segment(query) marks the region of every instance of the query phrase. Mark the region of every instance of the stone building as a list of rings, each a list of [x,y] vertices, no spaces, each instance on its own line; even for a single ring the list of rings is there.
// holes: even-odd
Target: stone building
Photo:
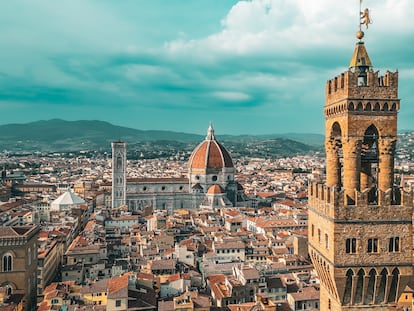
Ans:
[[[36,310],[37,282],[37,278],[36,274],[38,261],[37,260],[37,243],[38,235],[40,230],[38,226],[2,226],[0,229],[0,249],[1,263],[0,282],[1,286],[7,288],[7,295],[19,294],[23,294],[23,304],[24,310]]]
[[[122,205],[126,204],[126,169],[127,165],[126,150],[127,144],[124,142],[118,141],[112,143],[112,205],[112,209]]]
[[[412,196],[394,185],[394,157],[397,134],[397,114],[400,107],[400,101],[398,97],[398,72],[387,71],[383,77],[374,70],[362,39],[363,34],[360,30],[357,34],[358,40],[348,70],[327,82],[324,112],[326,120],[326,182],[322,184],[314,184],[309,186],[309,253],[321,281],[320,310],[395,310],[397,300],[413,272],[412,263]]]
[[[213,127],[210,123],[206,138],[194,150],[188,162],[188,176],[184,178],[127,178],[126,169],[126,144],[118,142],[112,144],[113,155],[112,159],[113,175],[112,180],[113,208],[125,203],[130,210],[142,210],[150,205],[154,210],[159,209],[173,211],[172,210],[197,208],[203,204],[210,207],[216,207],[237,206],[240,202],[245,203],[244,189],[235,180],[235,168],[231,156],[224,146],[216,140]],[[121,192],[126,194],[125,199],[120,197]],[[126,181],[124,193],[123,189],[122,181]],[[220,189],[220,194],[213,190]]]

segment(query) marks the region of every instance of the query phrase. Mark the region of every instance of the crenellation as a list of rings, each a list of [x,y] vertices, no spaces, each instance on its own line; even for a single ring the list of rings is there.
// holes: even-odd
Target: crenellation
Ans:
[[[354,72],[349,70],[332,79],[327,81],[326,88],[326,106],[336,103],[347,98],[375,99],[398,99],[398,72],[393,72],[387,71],[384,76],[380,76],[378,71],[367,71],[367,83],[358,80],[359,73],[358,70]]]
[[[389,189],[385,192],[378,189],[378,202],[370,202],[369,197],[370,188],[362,191],[355,190],[355,205],[350,205],[346,204],[343,189],[339,190],[335,187],[329,187],[320,183],[314,183],[309,186],[309,205],[320,213],[328,217],[340,220],[361,220],[374,221],[384,219],[392,221],[397,221],[403,219],[410,219],[412,209],[411,204],[412,196],[412,192],[408,192],[403,189],[393,190]],[[401,203],[395,204],[395,198],[401,198]]]

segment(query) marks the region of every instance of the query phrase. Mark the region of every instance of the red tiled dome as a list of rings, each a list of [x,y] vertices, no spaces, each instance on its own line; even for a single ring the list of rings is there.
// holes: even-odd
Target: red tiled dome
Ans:
[[[209,188],[207,193],[210,194],[223,194],[224,192],[224,191],[220,185],[216,184],[213,185],[209,187],[211,188]]]
[[[227,150],[217,141],[215,140],[214,133],[211,124],[209,128],[208,134],[205,141],[204,141],[196,147],[191,156],[188,164],[190,169],[206,169],[210,168],[215,169],[220,169],[226,167],[230,168],[234,167],[231,157]]]

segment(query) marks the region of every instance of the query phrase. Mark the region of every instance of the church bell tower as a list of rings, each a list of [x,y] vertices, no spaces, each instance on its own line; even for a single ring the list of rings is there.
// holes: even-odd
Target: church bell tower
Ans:
[[[396,310],[396,303],[409,278],[413,274],[412,259],[412,195],[394,185],[394,159],[397,136],[397,114],[400,107],[400,101],[398,97],[398,72],[387,72],[382,76],[374,70],[363,40],[364,34],[361,29],[357,33],[357,42],[348,70],[327,82],[324,112],[326,123],[325,143],[326,155],[326,182],[322,184],[312,184],[309,188],[309,253],[321,283],[321,310]],[[370,24],[367,8],[362,14],[362,24]]]
[[[112,145],[112,208],[116,208],[120,206],[126,204],[126,164],[127,166],[126,150],[127,144],[124,142],[118,141],[116,142],[112,142],[111,147]]]

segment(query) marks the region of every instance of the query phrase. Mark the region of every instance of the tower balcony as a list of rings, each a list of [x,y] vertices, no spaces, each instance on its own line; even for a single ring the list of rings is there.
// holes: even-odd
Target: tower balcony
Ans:
[[[413,205],[413,194],[402,189],[389,189],[385,192],[377,189],[376,197],[377,201],[373,201],[371,197],[372,189],[367,189],[363,191],[355,190],[355,204],[347,204],[347,199],[343,189],[338,189],[335,187],[329,187],[320,183],[314,183],[309,186],[309,204],[310,208],[317,213],[336,221],[346,220],[373,221],[384,220],[395,221],[412,219]]]
[[[367,80],[363,84],[359,79],[360,73],[357,71],[353,72],[349,70],[334,78],[326,82],[326,102],[331,104],[347,98],[358,98],[385,99],[389,100],[398,98],[398,72],[393,72],[387,71],[384,76],[380,76],[378,71],[375,72],[371,70],[367,72]]]

